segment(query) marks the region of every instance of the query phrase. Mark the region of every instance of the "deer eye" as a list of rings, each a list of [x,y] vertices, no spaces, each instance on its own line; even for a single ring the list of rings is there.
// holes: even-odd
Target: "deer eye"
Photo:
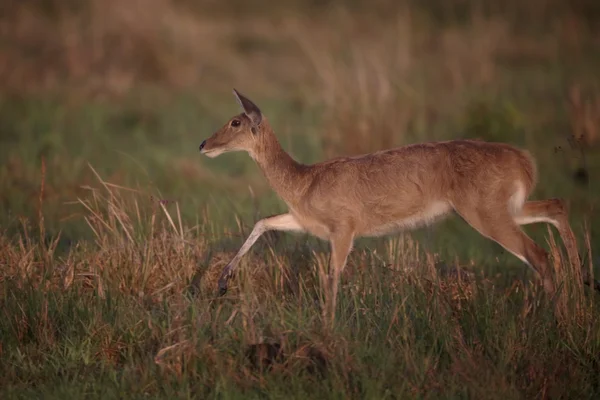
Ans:
[[[240,121],[238,120],[234,120],[231,122],[231,126],[233,127],[237,127],[240,126]]]

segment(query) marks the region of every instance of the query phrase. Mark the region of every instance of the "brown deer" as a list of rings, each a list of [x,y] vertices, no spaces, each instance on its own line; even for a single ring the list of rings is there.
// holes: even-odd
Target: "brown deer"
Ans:
[[[344,157],[309,165],[297,163],[280,145],[268,121],[255,104],[234,89],[234,93],[243,110],[199,146],[201,153],[211,158],[230,151],[245,151],[256,161],[272,188],[287,204],[289,212],[260,220],[235,256],[223,271],[219,281],[220,294],[226,293],[228,282],[240,260],[263,233],[269,230],[307,232],[331,243],[330,306],[335,307],[339,280],[355,238],[363,236],[378,236],[428,224],[454,211],[482,235],[495,241],[539,273],[546,292],[553,293],[555,289],[545,250],[526,235],[519,225],[541,222],[551,223],[559,230],[572,260],[578,261],[575,239],[570,227],[565,203],[559,199],[526,201],[536,183],[536,167],[529,153],[507,144],[464,140],[414,144],[354,157]]]

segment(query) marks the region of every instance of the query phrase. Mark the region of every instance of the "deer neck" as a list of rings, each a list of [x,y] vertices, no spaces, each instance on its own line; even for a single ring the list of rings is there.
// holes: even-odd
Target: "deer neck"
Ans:
[[[296,161],[282,148],[271,127],[266,122],[259,134],[262,136],[256,150],[252,156],[255,160],[263,173],[272,189],[288,204],[294,204],[294,200],[298,198],[299,192],[301,192],[305,181],[303,172],[305,167]]]

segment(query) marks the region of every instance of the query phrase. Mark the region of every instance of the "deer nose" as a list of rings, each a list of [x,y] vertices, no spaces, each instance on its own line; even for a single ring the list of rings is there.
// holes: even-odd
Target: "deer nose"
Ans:
[[[206,141],[205,139],[200,145],[199,148],[200,151],[205,147]]]

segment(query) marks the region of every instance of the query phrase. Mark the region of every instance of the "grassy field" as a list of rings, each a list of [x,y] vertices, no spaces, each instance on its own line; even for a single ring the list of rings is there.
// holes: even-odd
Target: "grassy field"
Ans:
[[[468,137],[509,142],[530,150],[537,159],[540,178],[533,198],[567,198],[584,268],[600,276],[599,200],[600,142],[600,10],[592,1],[481,2],[477,1],[389,1],[267,2],[188,0],[71,1],[39,0],[28,3],[8,2],[0,16],[0,398],[597,398],[600,394],[600,296],[579,284],[556,232],[542,225],[525,227],[528,234],[551,252],[551,263],[562,286],[555,299],[546,298],[531,272],[518,260],[453,216],[437,226],[386,238],[359,240],[345,270],[333,328],[323,321],[320,277],[328,267],[328,244],[305,235],[266,233],[244,259],[226,297],[217,298],[216,279],[258,219],[286,210],[248,155],[237,153],[210,159],[200,156],[197,146],[239,110],[231,91],[234,86],[258,104],[272,124],[285,150],[304,163],[421,141]]]

